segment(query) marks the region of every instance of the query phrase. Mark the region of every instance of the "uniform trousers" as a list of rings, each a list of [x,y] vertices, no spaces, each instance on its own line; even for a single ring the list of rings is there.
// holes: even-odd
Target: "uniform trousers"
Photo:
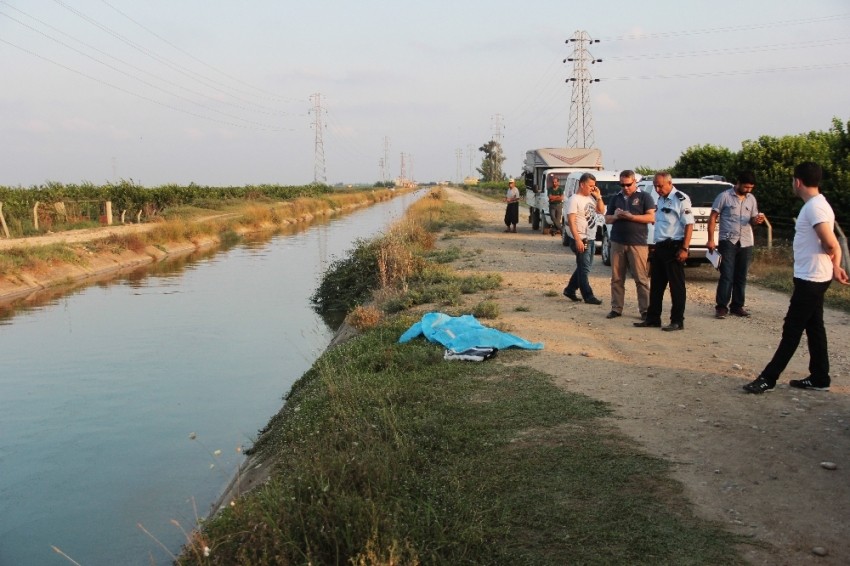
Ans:
[[[650,263],[650,298],[646,322],[661,322],[662,307],[664,294],[669,283],[672,304],[670,322],[683,325],[686,299],[684,264],[677,260],[677,256],[684,243],[680,240],[667,240],[669,241],[657,243],[654,255]]]

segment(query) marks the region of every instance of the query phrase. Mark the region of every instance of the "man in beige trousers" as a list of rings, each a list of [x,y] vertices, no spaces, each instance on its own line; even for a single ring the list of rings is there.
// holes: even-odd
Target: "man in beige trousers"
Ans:
[[[605,216],[606,224],[612,225],[610,233],[611,247],[611,309],[606,318],[615,318],[622,315],[624,305],[625,283],[627,272],[630,267],[637,290],[638,307],[641,319],[645,319],[649,303],[650,288],[649,283],[648,253],[647,236],[649,224],[654,222],[656,205],[650,194],[638,191],[636,176],[633,170],[625,170],[621,172],[619,182],[622,190],[609,200]]]

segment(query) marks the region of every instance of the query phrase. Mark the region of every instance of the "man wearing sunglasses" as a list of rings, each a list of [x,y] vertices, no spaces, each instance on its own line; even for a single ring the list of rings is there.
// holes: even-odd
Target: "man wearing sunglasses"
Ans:
[[[605,222],[612,225],[610,236],[611,244],[611,311],[606,315],[609,319],[621,316],[623,311],[625,291],[625,278],[630,267],[637,291],[638,308],[642,319],[646,318],[650,294],[647,237],[649,223],[654,223],[656,206],[651,195],[637,190],[636,174],[631,170],[625,170],[620,173],[619,184],[622,190],[609,200],[605,215]]]

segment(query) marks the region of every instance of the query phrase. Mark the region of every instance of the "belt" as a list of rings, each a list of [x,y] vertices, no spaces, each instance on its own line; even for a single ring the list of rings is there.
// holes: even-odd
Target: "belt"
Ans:
[[[663,240],[656,243],[656,247],[668,247],[679,246],[683,243],[683,239],[669,239]]]

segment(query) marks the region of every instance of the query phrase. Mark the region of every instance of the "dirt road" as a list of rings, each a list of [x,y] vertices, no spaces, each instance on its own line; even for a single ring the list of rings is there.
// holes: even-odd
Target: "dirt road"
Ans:
[[[522,214],[517,234],[503,232],[504,206],[461,191],[449,189],[451,200],[472,206],[485,221],[482,231],[438,242],[440,247],[457,246],[466,252],[453,266],[467,272],[500,272],[504,286],[495,293],[502,312],[500,319],[521,337],[546,343],[543,351],[523,362],[554,376],[561,387],[609,402],[616,409],[612,422],[651,453],[671,462],[674,474],[701,516],[723,523],[732,531],[753,537],[755,544],[742,545],[742,554],[755,565],[850,564],[850,321],[849,314],[828,310],[825,317],[829,337],[833,384],[830,392],[811,392],[789,389],[788,380],[807,376],[808,351],[805,338],[775,391],[761,395],[746,395],[740,387],[756,376],[775,351],[789,299],[785,295],[748,285],[747,306],[753,317],[715,320],[713,299],[718,275],[709,266],[686,269],[688,299],[683,333],[632,327],[638,316],[634,283],[627,282],[624,316],[609,320],[604,317],[610,309],[610,270],[595,258],[590,284],[604,304],[597,306],[571,302],[560,294],[576,262],[561,240],[532,231]],[[837,463],[835,471],[824,468],[821,462]],[[670,306],[668,293],[664,307],[665,324]]]

